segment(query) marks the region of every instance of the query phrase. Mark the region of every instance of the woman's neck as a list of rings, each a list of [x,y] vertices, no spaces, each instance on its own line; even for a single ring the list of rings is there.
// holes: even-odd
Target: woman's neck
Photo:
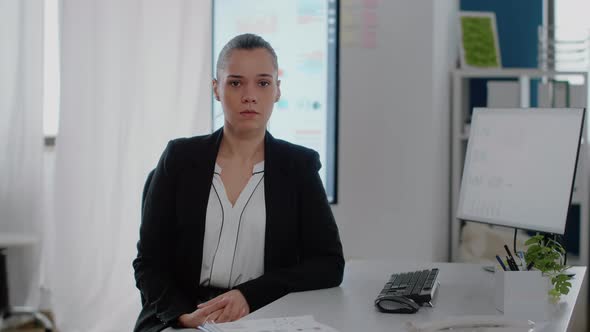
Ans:
[[[244,133],[238,133],[226,127],[223,128],[223,138],[219,150],[219,154],[222,158],[238,160],[245,162],[249,162],[256,163],[264,159],[264,143],[265,131]]]

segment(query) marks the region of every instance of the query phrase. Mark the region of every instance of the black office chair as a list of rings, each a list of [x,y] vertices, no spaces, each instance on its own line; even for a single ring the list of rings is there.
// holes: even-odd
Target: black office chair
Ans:
[[[155,169],[153,169],[148,175],[145,182],[142,194],[141,214],[141,215],[143,219],[143,213],[145,202],[146,196],[150,186]],[[141,301],[142,305],[145,305],[145,300],[144,295],[140,293]]]
[[[141,206],[142,210],[141,212],[143,218],[143,211],[145,203],[146,196],[150,186],[155,169],[153,169],[148,175],[146,181],[144,185],[142,196],[142,202]]]

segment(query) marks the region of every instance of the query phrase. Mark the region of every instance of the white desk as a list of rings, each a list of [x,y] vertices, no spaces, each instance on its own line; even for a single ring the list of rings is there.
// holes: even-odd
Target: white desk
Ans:
[[[36,243],[38,239],[34,235],[30,234],[22,233],[0,233],[0,249],[4,249],[10,247],[15,247],[32,245]]]
[[[319,322],[335,328],[341,332],[356,331],[405,331],[404,325],[406,321],[428,321],[441,319],[449,316],[472,315],[501,315],[495,308],[493,292],[494,283],[493,274],[482,269],[481,265],[452,263],[396,263],[377,261],[352,261],[347,263],[342,285],[336,288],[296,293],[292,293],[262,308],[248,316],[244,319],[268,318],[289,316],[312,315]],[[387,314],[378,312],[373,303],[390,274],[394,272],[403,272],[435,267],[440,269],[439,276],[440,286],[432,308],[423,307],[415,314]],[[569,294],[562,297],[558,312],[546,322],[537,322],[536,331],[566,331],[570,320],[586,269],[585,267],[576,267],[571,270],[577,275],[572,281],[572,287]]]

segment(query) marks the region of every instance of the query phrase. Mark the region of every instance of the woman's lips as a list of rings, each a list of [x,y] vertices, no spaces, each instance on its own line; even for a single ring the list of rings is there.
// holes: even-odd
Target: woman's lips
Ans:
[[[241,115],[247,117],[253,117],[259,114],[259,113],[253,110],[247,110],[240,112]]]

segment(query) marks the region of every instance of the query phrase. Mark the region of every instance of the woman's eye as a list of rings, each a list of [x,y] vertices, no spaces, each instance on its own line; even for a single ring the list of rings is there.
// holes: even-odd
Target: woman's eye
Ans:
[[[231,85],[229,86],[236,87],[240,86],[240,82],[238,81],[231,81],[229,84]]]
[[[263,87],[269,86],[270,84],[270,82],[266,81],[263,81],[259,82],[259,85]]]

